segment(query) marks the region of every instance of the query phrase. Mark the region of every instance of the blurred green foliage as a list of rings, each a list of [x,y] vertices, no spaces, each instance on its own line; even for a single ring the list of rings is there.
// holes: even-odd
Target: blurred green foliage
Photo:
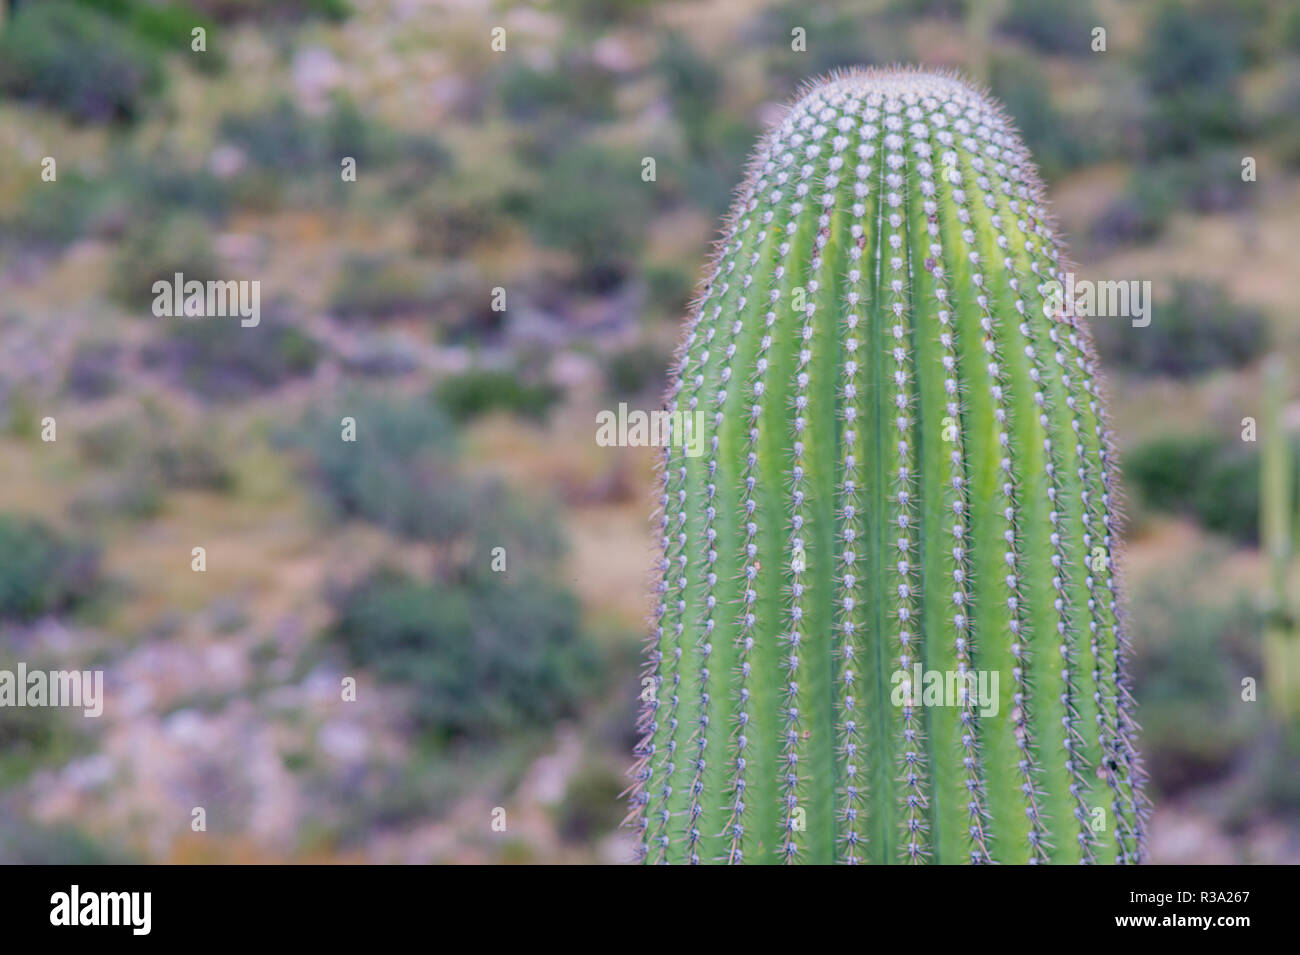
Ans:
[[[40,521],[19,515],[0,513],[0,554],[6,555],[0,563],[0,621],[30,621],[42,615],[69,611],[86,602],[95,592],[99,583],[99,560],[97,550],[85,544],[67,539]]]
[[[1091,320],[1091,327],[1105,366],[1142,374],[1184,378],[1214,370],[1240,367],[1259,357],[1269,345],[1268,323],[1259,312],[1233,304],[1218,286],[1190,279],[1176,281],[1169,299],[1151,304],[1151,321],[1147,327],[1133,327],[1129,319],[1121,317],[1099,317]]]
[[[571,843],[586,843],[617,830],[624,814],[620,796],[625,788],[625,782],[622,776],[601,763],[587,761],[571,779],[561,805],[558,827],[561,837]]]
[[[465,532],[475,517],[470,508],[472,490],[456,471],[457,442],[454,427],[444,413],[432,402],[400,399],[358,392],[338,403],[331,413],[314,412],[297,431],[282,434],[284,444],[303,453],[306,470],[337,514],[369,521],[404,537],[449,540]],[[343,417],[355,419],[355,441],[343,441]]]
[[[1165,0],[1158,7],[1148,31],[1146,44],[1137,64],[1154,104],[1147,125],[1147,147],[1149,154],[1188,153],[1200,147],[1204,142],[1229,141],[1243,134],[1246,116],[1238,97],[1238,83],[1244,60],[1243,37],[1245,26],[1228,3],[1193,3]]]
[[[193,430],[186,430],[156,406],[146,404],[130,416],[111,418],[85,430],[77,435],[77,449],[83,461],[93,468],[123,472],[131,484],[154,486],[164,489],[191,489],[224,492],[234,488],[234,474],[214,439],[219,433],[211,423]]]
[[[625,398],[649,394],[660,397],[667,387],[667,372],[671,356],[660,349],[648,344],[640,344],[616,352],[609,357],[606,363],[606,381],[609,392],[612,396]]]
[[[579,284],[592,290],[605,292],[624,281],[645,241],[654,186],[642,181],[642,157],[593,145],[577,144],[554,156],[543,169],[541,186],[531,200],[528,219],[538,243],[572,253],[577,263]]]
[[[245,400],[297,378],[310,375],[321,358],[322,348],[317,342],[295,325],[279,319],[272,309],[256,326],[243,327],[240,317],[162,318],[168,327],[167,333],[144,348],[141,356],[145,367],[162,371],[171,381],[201,397],[213,400]]]
[[[58,109],[80,122],[130,122],[136,120],[165,86],[160,51],[114,20],[78,3],[61,0],[44,0],[40,3],[22,5],[0,35],[0,92]]]
[[[1123,456],[1125,483],[1136,491],[1141,504],[1152,510],[1191,516],[1207,530],[1225,535],[1238,543],[1252,545],[1258,543],[1260,512],[1260,458],[1256,445],[1206,434],[1165,436],[1137,446]],[[1300,505],[1300,497],[1293,505]]]
[[[372,254],[351,254],[344,260],[330,298],[330,310],[343,319],[382,320],[408,313],[426,313],[438,305],[445,288],[442,278],[419,261]]]
[[[414,692],[411,712],[420,729],[441,738],[490,738],[519,731],[544,729],[561,717],[573,715],[601,670],[599,654],[581,635],[577,601],[568,593],[537,577],[493,581],[477,576],[456,587],[426,583],[382,571],[339,599],[336,635],[353,663],[373,669],[380,679],[410,686]],[[477,555],[486,567],[487,553]]]
[[[465,421],[494,410],[503,410],[538,421],[544,420],[552,407],[563,395],[560,387],[548,381],[525,382],[515,371],[476,369],[446,377],[436,388],[437,399],[444,409],[457,421]]]
[[[126,234],[117,251],[110,291],[123,307],[139,315],[152,317],[152,307],[156,297],[153,287],[160,280],[174,282],[175,273],[182,273],[185,282],[194,281],[205,282],[219,278],[219,270],[212,247],[212,230],[199,216],[186,213],[179,213],[159,219],[141,222]]]
[[[989,86],[994,95],[1004,104],[1007,113],[1019,129],[1044,179],[1050,182],[1058,179],[1070,170],[1102,158],[1102,144],[1096,128],[1080,129],[1072,117],[1061,114],[1053,105],[1045,72],[1035,59],[1022,56],[997,56],[990,64]]]
[[[512,63],[506,67],[499,81],[499,93],[506,115],[514,122],[534,122],[549,116],[552,120],[575,125],[609,121],[616,116],[614,96],[616,86],[613,75],[595,64],[584,50],[572,48],[558,52],[558,62],[548,68],[536,68],[524,63]]]
[[[1209,603],[1197,593],[1197,581],[1213,564],[1205,557],[1198,564],[1178,567],[1145,583],[1129,602],[1134,630],[1142,636],[1131,657],[1132,692],[1140,703],[1144,755],[1161,794],[1166,795],[1225,777],[1242,757],[1260,727],[1263,709],[1241,704],[1241,677],[1259,675],[1257,617],[1243,602]]]
[[[1042,53],[1082,56],[1091,54],[1092,31],[1100,22],[1089,0],[1010,0],[998,25],[998,30],[1006,36],[1020,40]]]

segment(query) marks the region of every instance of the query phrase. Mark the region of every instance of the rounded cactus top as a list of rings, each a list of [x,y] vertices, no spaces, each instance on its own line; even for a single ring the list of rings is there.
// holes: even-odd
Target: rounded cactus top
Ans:
[[[632,803],[645,857],[655,861],[1130,862],[1142,855],[1144,811],[1124,665],[1125,641],[1112,562],[1116,515],[1111,451],[1088,333],[1063,314],[1051,286],[1061,278],[1061,255],[1028,151],[994,101],[952,75],[909,69],[842,71],[808,87],[763,137],[727,220],[679,351],[667,402],[675,438],[663,449],[658,604]]]

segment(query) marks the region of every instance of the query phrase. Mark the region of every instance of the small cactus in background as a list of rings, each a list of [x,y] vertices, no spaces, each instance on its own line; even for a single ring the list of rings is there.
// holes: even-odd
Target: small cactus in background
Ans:
[[[1300,717],[1300,614],[1290,592],[1290,582],[1295,571],[1296,552],[1292,508],[1294,499],[1295,454],[1284,420],[1288,377],[1285,362],[1280,356],[1275,356],[1266,364],[1261,477],[1261,541],[1268,565],[1268,602],[1263,638],[1263,658],[1265,669],[1265,687],[1273,716],[1282,725]]]
[[[1061,254],[1028,153],[995,103],[955,78],[926,71],[851,71],[810,87],[762,141],[729,218],[680,349],[667,404],[676,422],[701,421],[703,440],[678,433],[662,452],[657,610],[647,666],[630,816],[648,863],[1138,862],[1143,858],[1145,805],[1125,668],[1126,642],[1114,562],[1117,543],[1115,469],[1088,332],[1060,309]]]

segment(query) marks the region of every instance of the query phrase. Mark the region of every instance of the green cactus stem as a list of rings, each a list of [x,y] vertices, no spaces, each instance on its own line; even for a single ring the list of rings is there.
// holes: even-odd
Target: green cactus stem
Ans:
[[[1291,596],[1289,583],[1294,567],[1295,552],[1291,508],[1294,498],[1294,451],[1283,421],[1288,377],[1285,362],[1280,356],[1273,356],[1265,367],[1265,394],[1261,449],[1261,541],[1268,565],[1268,602],[1263,638],[1263,656],[1270,711],[1279,723],[1284,724],[1300,715],[1300,637],[1297,633],[1297,609]]]
[[[1134,863],[1143,858],[1145,809],[1115,564],[1118,527],[1114,462],[1089,335],[1052,297],[1065,267],[1029,154],[996,104],[955,77],[908,69],[841,73],[809,88],[763,138],[730,214],[680,348],[666,409],[703,426],[698,456],[684,453],[680,434],[662,450],[658,592],[629,814],[646,861],[681,863]]]

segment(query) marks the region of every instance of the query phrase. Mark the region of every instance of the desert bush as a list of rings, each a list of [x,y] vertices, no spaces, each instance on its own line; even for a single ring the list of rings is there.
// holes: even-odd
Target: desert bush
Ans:
[[[990,65],[989,85],[994,95],[1002,101],[1008,113],[1013,116],[1045,179],[1052,182],[1071,170],[1096,159],[1100,151],[1096,129],[1081,130],[1072,117],[1063,116],[1052,103],[1047,75],[1033,58],[1022,56],[1001,56],[993,59]],[[1087,29],[1082,32],[1086,49]]]
[[[657,399],[666,389],[666,371],[670,363],[670,356],[660,349],[648,344],[640,344],[616,352],[607,359],[605,370],[607,389],[612,396],[623,397],[653,394]]]
[[[206,222],[215,223],[224,219],[233,206],[236,191],[231,184],[220,179],[206,168],[192,168],[165,148],[155,150],[124,152],[117,156],[110,172],[111,178],[107,184],[118,189],[129,201],[134,222],[163,217],[182,211],[189,215],[203,217]]]
[[[1148,242],[1158,237],[1163,231],[1175,207],[1173,199],[1167,191],[1150,192],[1132,188],[1118,196],[1104,207],[1091,226],[1089,236],[1092,241],[1103,247]]]
[[[1241,157],[1239,152],[1217,149],[1185,157],[1169,157],[1158,161],[1140,163],[1133,172],[1125,192],[1108,205],[1093,224],[1090,237],[1103,245],[1146,242],[1158,237],[1165,229],[1171,216],[1178,210],[1209,214],[1240,209],[1252,199],[1251,185],[1241,181]]]
[[[1125,484],[1134,490],[1143,506],[1152,510],[1185,515],[1194,519],[1208,530],[1222,534],[1242,544],[1258,543],[1260,512],[1260,458],[1254,446],[1205,434],[1165,436],[1137,446],[1124,454]]]
[[[1127,319],[1106,317],[1091,320],[1098,348],[1108,366],[1135,373],[1185,378],[1216,369],[1241,367],[1261,355],[1268,346],[1268,326],[1264,317],[1256,311],[1233,305],[1219,287],[1193,280],[1181,280],[1175,283],[1170,297],[1153,305],[1150,326],[1135,329]]]
[[[596,122],[607,121],[615,115],[613,76],[583,55],[563,50],[560,60],[552,69],[537,69],[525,64],[514,64],[503,73],[499,82],[499,95],[506,114],[512,121],[525,122],[536,120],[549,111],[560,113],[567,121]]]
[[[330,414],[312,414],[297,432],[283,434],[284,444],[303,453],[305,468],[326,500],[339,515],[367,520],[403,537],[450,540],[465,532],[472,518],[470,511],[471,492],[456,472],[456,444],[453,426],[439,408],[428,402],[398,400],[376,395],[356,394],[338,404]],[[356,419],[356,441],[342,441],[342,417]]]
[[[312,374],[320,358],[321,346],[297,327],[264,313],[258,326],[243,327],[238,317],[168,318],[158,320],[167,323],[167,334],[146,346],[142,354],[145,365],[162,371],[171,381],[201,397],[213,400],[233,400],[247,398],[279,386],[292,379]]]
[[[59,189],[43,188],[38,186],[27,191],[12,212],[4,217],[6,238],[27,248],[47,246],[57,247],[66,245],[92,231],[92,223],[96,214],[105,204],[104,186],[80,174],[74,169],[61,167],[59,171]]]
[[[117,254],[110,289],[113,296],[123,307],[138,314],[152,316],[153,284],[160,280],[173,280],[174,273],[182,273],[186,281],[194,280],[202,282],[218,278],[216,261],[211,245],[211,229],[201,217],[182,213],[140,223],[128,232]]]
[[[1099,23],[1089,0],[1011,0],[998,24],[999,33],[1020,40],[1042,53],[1084,56],[1091,52],[1091,30]]]
[[[443,171],[450,164],[450,157],[438,139],[432,136],[399,132],[371,118],[350,98],[336,94],[327,113],[319,118],[306,115],[289,99],[279,99],[266,108],[224,116],[219,126],[220,141],[241,150],[252,164],[265,174],[284,179],[300,179],[306,170],[314,170],[338,180],[339,161],[345,156],[353,157],[359,165],[384,167],[403,162],[419,163],[424,177]]]
[[[526,382],[514,371],[475,369],[445,378],[436,388],[436,399],[454,420],[464,421],[495,410],[502,410],[538,421],[544,420],[552,407],[563,395],[560,387],[548,381]]]
[[[1238,100],[1237,84],[1243,63],[1241,25],[1225,5],[1204,3],[1193,6],[1171,0],[1164,0],[1155,13],[1138,66],[1153,104],[1146,126],[1148,154],[1191,153],[1207,141],[1234,141],[1243,131],[1245,113]]]
[[[463,256],[472,251],[476,245],[488,239],[501,228],[505,219],[498,204],[490,198],[466,194],[450,185],[435,192],[427,193],[416,200],[412,207],[416,235],[414,248],[418,254],[441,257]]]
[[[72,542],[37,520],[10,514],[0,514],[0,553],[5,557],[0,562],[0,621],[28,621],[43,615],[71,610],[83,603],[93,594],[98,582],[98,556],[96,550],[88,545]]]
[[[147,403],[128,418],[113,418],[77,434],[77,449],[82,461],[93,469],[94,477],[72,502],[72,514],[79,519],[96,521],[108,518],[139,520],[155,517],[162,511],[168,491],[187,489],[226,493],[235,486],[235,476],[227,460],[217,432],[207,423],[197,429],[184,427],[158,408]]]
[[[820,0],[810,3],[805,0],[783,0],[761,12],[749,41],[768,52],[765,66],[770,80],[791,94],[801,80],[840,68],[877,65],[911,59],[904,20],[861,13],[854,5]],[[797,27],[805,30],[806,52],[792,50],[792,30]]]
[[[47,825],[35,822],[27,818],[7,818],[0,821],[0,865],[89,865],[130,864],[138,861],[127,852],[105,844],[73,826],[65,824]]]
[[[0,90],[12,96],[58,109],[80,122],[131,122],[138,118],[165,84],[159,51],[113,19],[68,0],[45,0],[20,7],[0,35]]]
[[[337,600],[338,621],[331,635],[340,642],[352,663],[372,669],[381,680],[408,685],[413,691],[412,713],[420,729],[437,737],[487,739],[514,732],[549,727],[556,719],[575,713],[599,668],[599,656],[581,634],[577,600],[568,592],[538,578],[450,586],[420,582],[389,572],[381,572]]]
[[[416,261],[371,254],[355,254],[345,258],[330,299],[330,310],[343,319],[385,320],[405,313],[429,312],[438,304],[441,297],[438,277]]]
[[[270,21],[292,21],[315,18],[337,22],[345,19],[352,13],[352,6],[349,0],[191,0],[193,7],[221,22],[235,22],[241,20]]]
[[[648,296],[648,306],[676,319],[684,313],[690,301],[696,280],[696,276],[686,268],[673,264],[647,265],[641,270],[646,283]]]
[[[66,374],[65,386],[69,393],[80,400],[94,400],[105,397],[116,391],[119,379],[117,372],[123,356],[123,349],[120,344],[108,342],[83,342],[78,344],[70,360]]]
[[[118,238],[123,234],[156,231],[160,223],[182,214],[193,221],[200,217],[206,224],[222,221],[232,207],[236,189],[203,169],[189,169],[164,150],[143,153],[128,149],[115,149],[102,174],[91,178],[69,164],[60,163],[57,189],[42,184],[28,190],[3,223],[5,230],[27,247],[31,245],[61,247],[83,237]]]
[[[93,10],[116,21],[133,36],[164,53],[190,50],[193,28],[203,27],[211,37],[213,23],[196,8],[188,4],[171,0],[166,3],[158,3],[151,0],[75,0],[79,6]],[[186,58],[186,62],[206,71],[216,71],[225,65],[225,58],[219,46],[210,46],[203,56]]]
[[[617,830],[623,815],[618,799],[625,787],[622,776],[599,762],[588,761],[570,779],[560,811],[557,830],[565,841],[578,844],[589,843]]]
[[[1227,775],[1255,730],[1255,707],[1242,706],[1232,688],[1240,685],[1241,676],[1258,674],[1256,616],[1244,602],[1208,602],[1196,592],[1195,581],[1214,573],[1213,555],[1201,555],[1180,567],[1140,582],[1130,602],[1134,651],[1131,664],[1132,692],[1141,702],[1144,755],[1163,793],[1174,792]]]
[[[529,219],[534,235],[542,245],[561,249],[575,256],[582,285],[597,290],[607,290],[622,282],[643,245],[650,214],[650,187],[641,181],[641,157],[588,145],[570,146],[546,165],[542,186],[532,200]]]
[[[280,99],[268,108],[245,113],[226,115],[219,124],[220,140],[241,149],[252,164],[264,169],[286,174],[299,174],[316,166],[324,151],[324,140],[321,127],[307,118],[290,100]]]
[[[670,31],[661,38],[659,56],[656,63],[656,69],[662,78],[678,121],[681,125],[689,148],[697,154],[710,137],[712,116],[723,85],[721,72],[696,52],[686,37],[680,32]]]

